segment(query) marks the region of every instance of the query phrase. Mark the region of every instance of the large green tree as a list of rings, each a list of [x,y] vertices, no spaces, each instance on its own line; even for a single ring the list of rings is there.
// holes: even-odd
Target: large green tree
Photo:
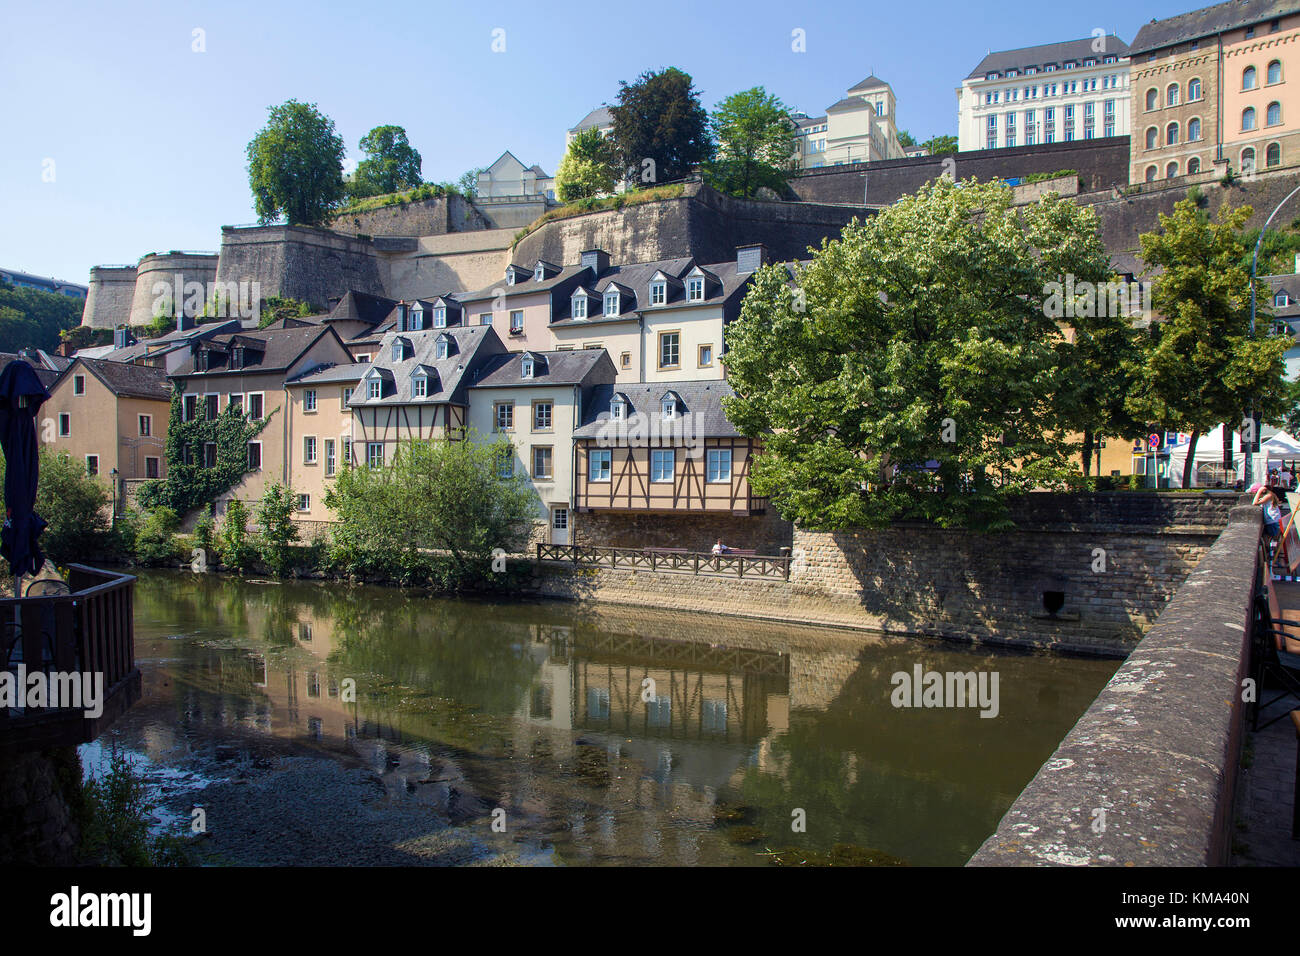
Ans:
[[[934,136],[920,144],[922,148],[927,149],[930,155],[934,156],[958,153],[958,138],[954,135],[944,134]]]
[[[629,182],[640,186],[679,180],[713,157],[714,147],[709,134],[708,119],[690,75],[673,66],[658,72],[646,71],[633,83],[621,82],[617,104],[610,107],[613,123],[612,139],[621,165]]]
[[[358,147],[367,154],[359,163],[347,185],[348,197],[355,199],[407,190],[422,184],[422,159],[419,152],[409,145],[406,131],[401,126],[385,125],[373,129],[360,140]]]
[[[24,348],[55,349],[59,346],[61,333],[79,325],[85,300],[52,292],[13,286],[0,278],[0,352],[16,352]]]
[[[342,166],[345,151],[343,140],[336,132],[333,121],[318,110],[314,104],[305,104],[291,99],[283,104],[270,107],[268,123],[247,146],[249,180],[259,221],[263,223],[273,222],[283,217],[289,224],[321,224],[345,197]]]
[[[1013,208],[1011,190],[999,184],[940,179],[864,221],[854,221],[791,279],[780,265],[760,270],[728,335],[727,372],[738,396],[725,402],[727,414],[743,434],[763,438],[765,451],[755,460],[751,479],[757,492],[771,497],[780,514],[810,528],[832,529],[877,526],[905,516],[982,529],[1007,526],[1006,497],[1037,487],[1062,487],[1076,471],[1068,458],[1073,449],[1058,404],[1078,402],[1078,389],[1062,351],[1063,329],[1045,306],[1048,285],[1063,272],[1082,271],[1096,256],[1095,220],[1067,199],[1051,195],[1032,207]]]
[[[794,169],[795,129],[785,104],[759,86],[729,96],[716,106],[710,121],[713,135],[718,145],[717,157],[709,167],[709,182],[720,190],[742,198],[750,198],[764,187],[780,192]]]
[[[1262,296],[1257,336],[1250,333],[1248,253],[1242,229],[1254,210],[1249,206],[1221,207],[1216,221],[1201,210],[1193,196],[1176,203],[1172,216],[1160,214],[1158,229],[1140,236],[1142,258],[1150,269],[1157,270],[1151,302],[1157,320],[1148,327],[1128,406],[1133,415],[1164,427],[1192,433],[1183,476],[1184,487],[1190,483],[1196,444],[1201,434],[1224,422],[1224,464],[1232,463],[1231,436],[1250,408],[1268,420],[1285,414],[1284,352],[1292,345],[1289,337],[1268,336],[1267,296]]]
[[[570,143],[556,174],[556,186],[558,198],[564,203],[595,197],[613,191],[616,185],[615,156],[612,144],[598,129],[590,128],[577,134]]]

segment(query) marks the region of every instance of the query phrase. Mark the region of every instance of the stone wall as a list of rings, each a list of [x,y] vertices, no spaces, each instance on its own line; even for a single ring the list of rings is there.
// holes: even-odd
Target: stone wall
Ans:
[[[223,227],[221,248],[216,275],[218,283],[258,282],[262,297],[283,296],[305,301],[322,310],[327,307],[330,298],[340,296],[350,289],[378,295],[386,294],[373,246],[370,242],[311,227],[276,225],[252,227]]]
[[[6,865],[68,866],[76,863],[80,834],[75,810],[81,799],[81,767],[75,747],[62,747],[43,751],[0,756],[0,860]]]
[[[335,218],[328,226],[331,230],[347,235],[418,237],[493,228],[497,227],[472,204],[461,197],[453,195],[391,205],[359,212],[349,212]]]
[[[81,324],[93,328],[114,328],[130,322],[138,269],[134,266],[93,266],[91,270]]]
[[[173,308],[177,308],[186,301],[185,284],[198,281],[203,287],[203,298],[206,303],[209,287],[217,276],[218,258],[216,254],[165,253],[146,255],[139,261],[129,320],[131,325],[146,325],[154,320],[159,294],[155,287],[160,283],[166,284],[173,300]]]
[[[1245,505],[1232,510],[1230,523],[1151,629],[1004,816],[997,829],[970,860],[970,865],[1215,866],[1227,863],[1233,830],[1233,801],[1243,726],[1242,682],[1247,675],[1253,603],[1257,583],[1261,518],[1259,509]]]
[[[390,298],[430,298],[448,291],[478,290],[503,281],[514,231],[509,229],[486,229],[471,232],[421,237],[410,241],[411,247],[408,251],[390,254],[384,251],[384,239],[376,240],[380,275]]]
[[[929,156],[807,171],[790,182],[791,191],[800,199],[808,202],[888,205],[949,171],[958,179],[975,177],[981,180],[1022,178],[1028,175],[1074,168],[1087,190],[1107,189],[1116,184],[1122,186],[1128,182],[1129,137],[1112,137],[1082,141],[963,152],[947,156]]]
[[[633,548],[644,547],[672,547],[708,553],[718,539],[730,547],[757,551],[761,555],[779,556],[782,548],[790,548],[792,539],[792,525],[774,512],[753,516],[735,516],[729,513],[715,514],[644,514],[586,512],[573,514],[573,543],[578,545]]]

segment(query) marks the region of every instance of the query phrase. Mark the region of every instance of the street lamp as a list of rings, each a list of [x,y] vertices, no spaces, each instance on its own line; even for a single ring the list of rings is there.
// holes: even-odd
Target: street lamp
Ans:
[[[112,513],[111,524],[115,526],[115,521],[118,514],[117,509],[118,483],[118,479],[119,473],[115,466],[110,473],[112,488]]]
[[[1253,251],[1250,282],[1251,301],[1250,322],[1250,336],[1254,338],[1256,321],[1256,294],[1255,285],[1258,255],[1265,234],[1273,219],[1285,204],[1300,191],[1300,185],[1289,193],[1274,209],[1263,225]],[[1245,444],[1243,456],[1243,488],[1248,486],[1247,483],[1251,473],[1253,445],[1258,436],[1252,433],[1252,441]],[[1253,407],[1247,411],[1254,432],[1254,422]]]

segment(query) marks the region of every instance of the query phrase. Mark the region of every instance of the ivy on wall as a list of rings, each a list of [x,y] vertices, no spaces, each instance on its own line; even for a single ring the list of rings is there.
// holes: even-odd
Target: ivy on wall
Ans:
[[[248,462],[248,445],[265,427],[271,416],[258,420],[251,420],[245,412],[229,406],[214,418],[207,418],[205,403],[199,397],[195,417],[189,421],[183,421],[183,392],[173,390],[166,443],[167,478],[144,483],[138,494],[138,501],[145,508],[167,506],[182,516],[193,509],[212,502],[239,483],[250,470]],[[208,464],[204,447],[215,445],[215,464]]]

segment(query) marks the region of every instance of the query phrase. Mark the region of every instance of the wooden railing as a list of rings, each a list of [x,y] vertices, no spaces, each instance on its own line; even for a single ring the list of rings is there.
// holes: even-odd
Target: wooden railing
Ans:
[[[708,553],[649,548],[625,548],[537,543],[536,561],[568,562],[575,566],[614,569],[687,572],[785,580],[790,577],[790,556],[769,556],[735,553],[716,555]]]
[[[83,743],[93,740],[140,697],[141,677],[134,659],[133,620],[133,576],[73,564],[69,568],[68,584],[72,593],[0,599],[0,672],[6,671],[15,682],[20,668],[28,676],[41,671],[48,679],[57,674],[66,679],[71,674],[81,683],[85,674],[99,684],[101,712],[88,717],[84,700],[69,706],[0,707],[0,750],[9,752]]]

